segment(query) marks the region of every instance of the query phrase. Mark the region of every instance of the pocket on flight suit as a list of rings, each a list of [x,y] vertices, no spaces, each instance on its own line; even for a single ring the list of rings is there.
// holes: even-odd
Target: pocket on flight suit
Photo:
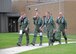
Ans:
[[[56,31],[54,37],[55,40],[58,41],[61,39],[61,32],[60,31]]]

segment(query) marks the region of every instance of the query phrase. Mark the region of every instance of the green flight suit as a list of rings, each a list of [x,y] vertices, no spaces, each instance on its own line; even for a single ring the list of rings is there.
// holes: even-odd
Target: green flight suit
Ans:
[[[57,18],[56,23],[57,23],[59,27],[58,26],[58,31],[62,32],[64,38],[66,43],[67,43],[67,39],[66,35],[65,30],[67,27],[67,23],[63,15],[62,18]]]
[[[49,20],[46,16],[45,18],[45,22],[44,20],[43,24],[46,25],[47,32],[47,36],[49,40],[49,44],[50,46],[50,42],[53,46],[53,40],[52,42],[53,38],[53,31],[55,28],[55,24],[53,18],[53,16],[50,16]]]
[[[22,34],[20,34],[17,45],[21,45],[23,34],[26,33],[26,45],[30,44],[29,43],[29,30],[28,23],[29,25],[28,19],[29,18],[25,17],[21,19],[19,17],[18,22],[20,29],[21,31],[22,29]],[[28,28],[27,29],[27,30],[24,29]]]
[[[42,25],[42,19],[39,17],[36,19],[33,18],[33,20],[35,27],[34,32],[34,36],[33,40],[31,44],[34,46],[36,41],[37,33],[43,32],[39,29]],[[40,35],[40,45],[42,45],[42,35]]]

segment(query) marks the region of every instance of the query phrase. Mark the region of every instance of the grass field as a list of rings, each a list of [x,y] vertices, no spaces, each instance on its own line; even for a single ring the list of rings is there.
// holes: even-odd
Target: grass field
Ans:
[[[17,46],[16,44],[18,40],[19,35],[17,34],[19,33],[0,33],[0,48],[5,48]],[[25,35],[23,36],[22,45],[25,45],[26,44],[26,40],[24,39],[26,39]],[[30,44],[32,42],[33,36],[34,35],[30,35]],[[44,43],[49,41],[48,40],[45,36],[43,39],[45,39],[43,41]],[[39,35],[36,42],[37,43],[39,43]]]
[[[29,51],[27,51],[19,54],[76,54],[76,44],[63,44],[65,45],[60,45],[50,46],[46,47],[33,50]]]
[[[16,44],[18,40],[19,35],[17,34],[19,33],[0,33],[0,48],[5,48],[17,46]],[[70,39],[73,39],[71,40],[67,40],[70,41],[76,41],[76,35],[70,35],[66,36]],[[24,39],[26,38],[25,35],[23,36],[22,45],[25,45],[26,40]],[[48,41],[47,37],[43,37],[43,43],[47,43]],[[30,35],[30,44],[32,42],[33,36],[34,35]],[[38,35],[36,43],[39,43],[39,37]],[[64,41],[63,39],[62,41]]]
[[[33,50],[20,53],[18,54],[76,54],[76,43],[71,43],[73,44],[66,44],[60,45],[50,46],[46,47]],[[68,39],[72,39],[67,41],[76,41],[76,35],[68,35],[68,37],[67,35]],[[64,41],[63,39],[62,41]]]

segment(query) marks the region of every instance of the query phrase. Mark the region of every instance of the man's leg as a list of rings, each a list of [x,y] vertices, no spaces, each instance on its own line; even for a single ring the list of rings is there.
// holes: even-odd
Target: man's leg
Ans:
[[[40,32],[40,45],[39,43],[40,47],[42,44],[42,40],[43,36],[42,38],[42,32]]]
[[[26,33],[26,46],[30,45],[29,44],[29,35],[30,34]]]
[[[33,40],[31,44],[34,46],[35,46],[36,39],[37,35],[37,32],[34,32],[34,35]]]
[[[49,41],[49,47],[51,43],[50,34],[49,32],[49,39],[48,37]]]
[[[53,46],[53,31],[51,30],[47,33],[49,33],[49,47],[51,43]]]
[[[51,43],[53,46],[53,31],[50,31],[49,34],[50,38],[49,36],[49,45]]]
[[[25,30],[26,38],[26,46],[30,45],[29,44],[29,27],[26,32]]]
[[[62,33],[65,40],[66,45],[67,43],[67,39],[65,31],[63,29]]]
[[[19,36],[17,45],[20,46],[21,46],[23,34],[24,33],[20,34],[20,36]]]
[[[61,31],[60,30],[56,31],[58,32],[59,39],[58,40],[60,45],[61,43]]]
[[[47,31],[47,37],[49,40],[49,31]]]
[[[53,44],[55,41],[55,36],[56,32],[54,32],[53,35]]]
[[[49,35],[49,31],[47,31],[47,35],[48,41],[49,47],[50,45]]]

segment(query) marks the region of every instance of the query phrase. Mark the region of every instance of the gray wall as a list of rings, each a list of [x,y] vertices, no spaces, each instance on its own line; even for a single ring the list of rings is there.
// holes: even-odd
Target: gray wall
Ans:
[[[0,12],[11,12],[12,7],[12,3],[11,0],[0,0]]]
[[[8,18],[6,14],[0,14],[0,32],[8,32]]]
[[[0,32],[8,32],[8,18],[7,13],[10,13],[12,10],[12,1],[10,0],[0,0]]]

